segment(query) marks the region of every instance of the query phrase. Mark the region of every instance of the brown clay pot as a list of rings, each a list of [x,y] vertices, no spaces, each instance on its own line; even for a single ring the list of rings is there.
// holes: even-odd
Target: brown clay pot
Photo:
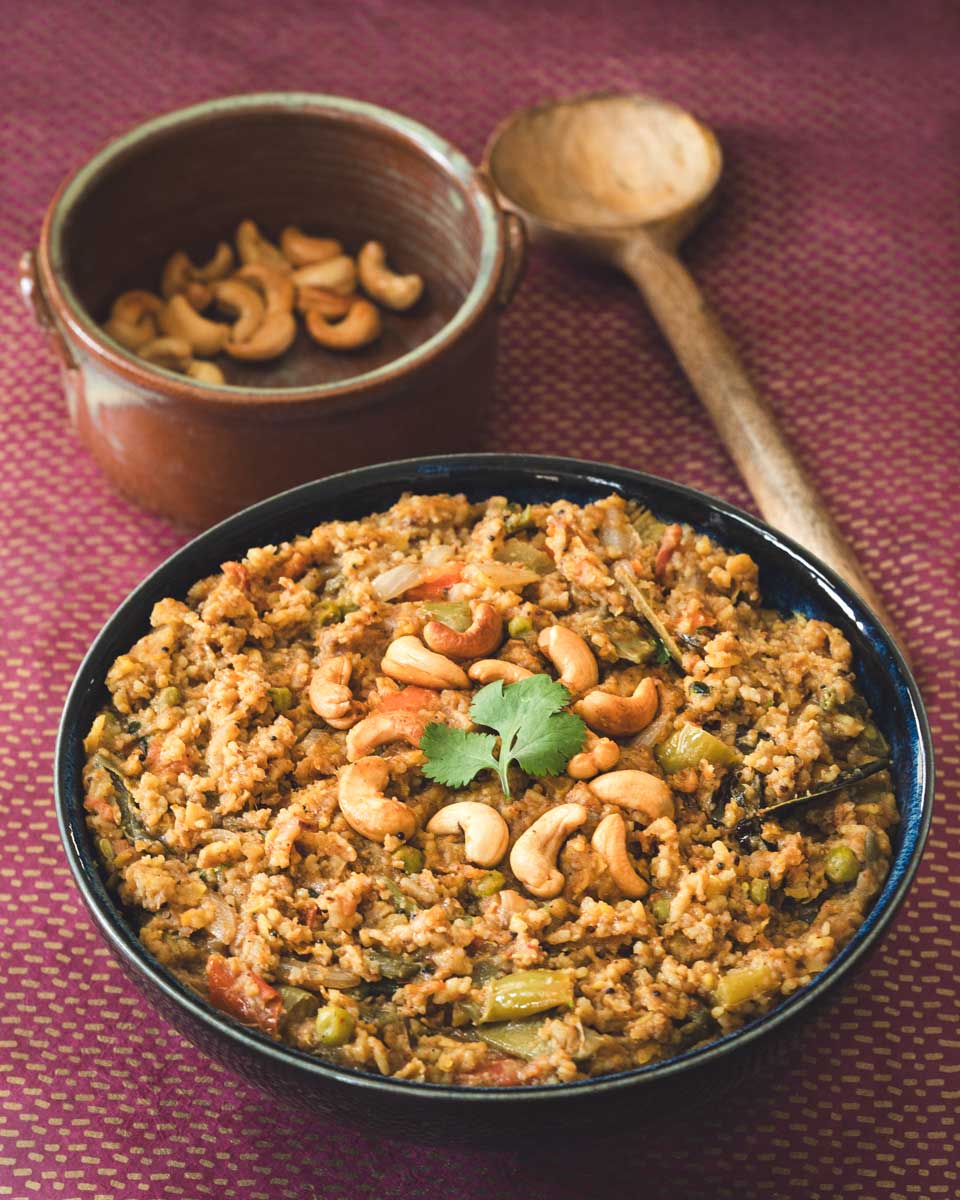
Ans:
[[[64,182],[47,210],[37,251],[23,255],[20,283],[61,362],[68,408],[81,437],[112,481],[133,500],[191,526],[205,526],[266,496],[334,471],[406,455],[470,449],[493,390],[498,317],[523,271],[523,231],[518,219],[501,211],[486,179],[460,152],[425,127],[387,110],[344,98],[285,93],[244,96],[200,104],[148,122],[106,146]],[[315,345],[301,328],[289,352],[270,363],[227,363],[227,386],[207,385],[146,363],[114,341],[101,329],[113,299],[125,289],[156,285],[166,257],[182,248],[200,263],[249,216],[274,238],[287,223],[340,240],[353,252],[372,236],[386,244],[393,269],[424,275],[424,297],[407,313],[384,313],[384,332],[376,344],[349,354],[334,355]]]

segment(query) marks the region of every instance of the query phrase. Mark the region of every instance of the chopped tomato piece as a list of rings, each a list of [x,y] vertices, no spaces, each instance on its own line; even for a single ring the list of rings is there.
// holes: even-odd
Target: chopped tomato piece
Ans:
[[[443,599],[450,587],[459,582],[462,578],[464,564],[459,562],[445,564],[429,574],[421,583],[405,592],[403,598],[407,600],[430,600]]]
[[[253,971],[243,966],[239,961],[215,954],[207,960],[206,975],[209,999],[214,1006],[245,1024],[254,1026],[271,1035],[276,1035],[282,1006],[282,998],[279,992]]]
[[[674,552],[679,546],[682,535],[682,527],[676,523],[666,527],[654,562],[654,572],[657,578],[662,578],[665,571]]]

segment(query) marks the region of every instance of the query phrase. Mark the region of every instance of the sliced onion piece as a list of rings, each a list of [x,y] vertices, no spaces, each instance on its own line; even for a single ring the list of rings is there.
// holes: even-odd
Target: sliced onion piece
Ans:
[[[389,601],[399,596],[422,581],[426,572],[426,568],[423,563],[402,563],[378,575],[372,582],[372,587],[381,601]]]

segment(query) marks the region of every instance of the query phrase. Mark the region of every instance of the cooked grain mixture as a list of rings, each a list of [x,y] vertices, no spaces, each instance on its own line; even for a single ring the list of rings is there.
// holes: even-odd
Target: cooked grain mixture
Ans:
[[[887,749],[854,685],[848,641],[827,623],[761,609],[755,562],[613,496],[582,508],[568,502],[528,506],[445,495],[404,497],[390,510],[361,521],[328,523],[285,545],[260,547],[152,611],[152,630],[114,663],[106,680],[112,699],[86,737],[85,806],[105,871],[151,954],[224,1013],[321,1058],[399,1078],[480,1086],[562,1082],[651,1063],[716,1038],[771,1008],[822,970],[856,931],[887,873],[897,810],[885,766]]]

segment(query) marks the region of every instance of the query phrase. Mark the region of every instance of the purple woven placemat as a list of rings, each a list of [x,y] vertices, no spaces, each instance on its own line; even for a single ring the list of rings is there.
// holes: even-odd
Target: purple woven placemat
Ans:
[[[781,5],[723,3],[462,4],[370,2],[339,6],[289,2],[266,15],[237,4],[6,4],[0,94],[0,238],[6,270],[0,295],[0,569],[6,590],[0,624],[0,1196],[198,1198],[574,1197],[615,1189],[625,1197],[956,1197],[959,960],[954,928],[960,925],[957,660],[958,304],[960,245],[957,214],[960,15],[953,4]],[[883,595],[911,647],[936,734],[940,777],[937,818],[919,877],[881,950],[814,1020],[788,1032],[772,1066],[714,1110],[643,1126],[617,1146],[588,1129],[565,1149],[431,1152],[285,1111],[201,1055],[139,1001],[92,929],[65,869],[52,812],[51,756],[60,703],[81,656],[103,621],[134,584],[185,539],[162,520],[142,513],[111,492],[68,427],[52,357],[14,294],[13,261],[35,239],[44,207],[65,170],[107,138],[157,112],[218,94],[269,89],[327,90],[378,102],[427,122],[476,157],[490,128],[512,108],[546,95],[609,86],[658,92],[692,108],[717,129],[728,158],[723,200],[686,256]],[[749,506],[749,497],[634,293],[614,277],[538,253],[504,324],[498,400],[489,428],[488,447],[574,454],[649,469]]]

